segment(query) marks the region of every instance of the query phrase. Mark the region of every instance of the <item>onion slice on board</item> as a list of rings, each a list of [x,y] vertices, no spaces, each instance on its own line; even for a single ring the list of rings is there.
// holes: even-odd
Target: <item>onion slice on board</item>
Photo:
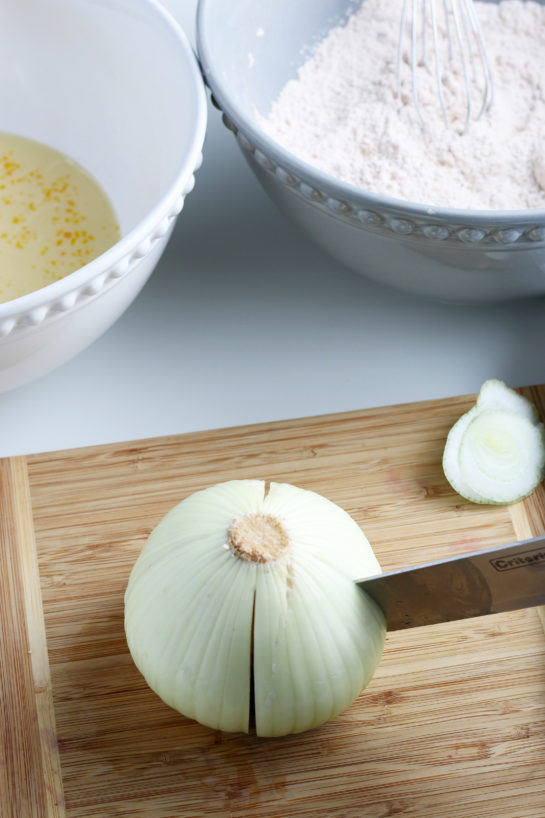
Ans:
[[[510,504],[522,499],[532,493],[543,478],[545,466],[545,442],[544,427],[538,420],[538,414],[532,403],[499,380],[488,380],[481,388],[476,404],[455,423],[448,435],[443,456],[443,469],[447,479],[456,492],[471,502],[485,504]]]

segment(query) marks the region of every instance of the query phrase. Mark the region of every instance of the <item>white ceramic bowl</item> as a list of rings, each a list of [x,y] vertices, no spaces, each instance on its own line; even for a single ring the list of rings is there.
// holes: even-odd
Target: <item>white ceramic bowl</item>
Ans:
[[[200,0],[198,11],[198,47],[203,73],[228,128],[234,133],[253,172],[282,211],[324,250],[355,270],[379,282],[420,295],[459,302],[490,302],[545,294],[545,208],[521,211],[474,211],[406,202],[360,189],[324,173],[288,152],[260,129],[258,113],[265,115],[286,82],[295,75],[308,54],[335,24],[360,5],[359,0]]]
[[[104,254],[65,278],[29,294],[0,305],[0,391],[8,390],[46,373],[81,351],[113,324],[139,292],[159,260],[186,197],[194,185],[194,173],[200,163],[206,125],[206,97],[198,64],[184,33],[156,0],[11,0],[0,5],[0,52],[3,66],[0,87],[1,128],[45,143],[78,160],[99,182],[110,197],[120,221],[122,238]]]

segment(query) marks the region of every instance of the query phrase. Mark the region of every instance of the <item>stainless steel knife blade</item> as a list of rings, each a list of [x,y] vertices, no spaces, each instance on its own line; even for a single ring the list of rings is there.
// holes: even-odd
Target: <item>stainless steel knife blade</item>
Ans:
[[[385,613],[388,630],[404,629],[536,606],[545,604],[545,535],[523,541],[386,573],[358,581],[358,585],[376,601]]]

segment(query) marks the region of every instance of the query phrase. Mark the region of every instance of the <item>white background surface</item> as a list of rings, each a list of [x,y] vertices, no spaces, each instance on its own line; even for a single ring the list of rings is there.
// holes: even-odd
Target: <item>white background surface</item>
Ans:
[[[0,456],[27,453],[346,410],[474,392],[487,377],[500,377],[512,386],[545,382],[545,299],[491,306],[462,306],[431,303],[379,287],[324,256],[279,213],[256,182],[231,134],[223,127],[219,113],[210,106],[204,162],[166,252],[143,292],[113,328],[74,360],[37,382],[0,396]],[[164,0],[192,39],[196,0]]]

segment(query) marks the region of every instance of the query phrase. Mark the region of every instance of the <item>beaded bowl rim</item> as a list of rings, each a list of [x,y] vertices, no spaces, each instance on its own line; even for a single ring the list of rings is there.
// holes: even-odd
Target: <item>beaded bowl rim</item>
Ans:
[[[344,202],[354,209],[368,210],[397,215],[402,219],[414,219],[419,224],[431,222],[456,229],[461,226],[508,231],[523,228],[545,229],[545,207],[508,210],[472,210],[442,206],[435,206],[417,202],[410,202],[383,194],[375,193],[338,179],[297,157],[260,129],[254,118],[248,115],[231,97],[228,86],[220,72],[214,71],[214,52],[209,45],[207,31],[207,20],[217,14],[217,6],[214,10],[214,0],[199,0],[197,11],[197,50],[203,76],[212,94],[214,102],[250,144],[252,150],[257,150],[293,176],[297,181],[306,183],[323,195]],[[434,241],[424,234],[420,237],[427,241]]]
[[[19,310],[12,310],[6,315],[0,313],[0,341],[8,336],[20,333],[55,319],[82,306],[130,274],[151,252],[157,243],[164,239],[183,207],[185,198],[194,187],[195,177],[193,172],[187,180],[182,192],[177,195],[173,201],[169,200],[159,214],[160,218],[143,240],[135,244],[131,244],[129,248],[113,266],[107,266],[91,278],[87,276],[79,285],[41,301],[36,305],[29,307],[25,295],[6,303],[12,305],[17,301],[25,300],[26,308]],[[203,155],[199,155],[195,171],[199,168]]]
[[[167,232],[168,224],[182,209],[185,196],[189,193],[194,184],[194,173],[200,167],[207,123],[207,102],[198,60],[183,29],[158,0],[145,0],[178,41],[178,47],[184,55],[194,94],[195,114],[188,148],[183,155],[169,185],[156,203],[136,225],[110,248],[87,264],[58,280],[28,293],[0,304],[0,321],[32,326],[42,322],[35,320],[42,313],[46,315],[68,309],[54,310],[55,306],[71,296],[74,303],[80,305],[80,295],[96,296],[107,284],[122,277],[136,266],[134,262],[142,260],[149,252],[155,241]],[[93,286],[96,281],[101,286]]]

